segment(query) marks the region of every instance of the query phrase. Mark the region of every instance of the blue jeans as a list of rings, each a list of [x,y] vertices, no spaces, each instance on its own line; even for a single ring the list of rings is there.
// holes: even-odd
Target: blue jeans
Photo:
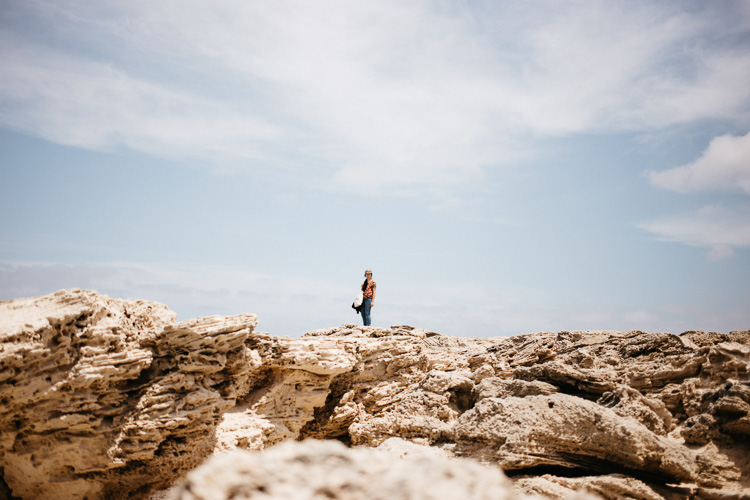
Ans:
[[[364,326],[371,326],[371,306],[372,298],[365,298],[362,305],[361,309],[361,313],[363,318]]]

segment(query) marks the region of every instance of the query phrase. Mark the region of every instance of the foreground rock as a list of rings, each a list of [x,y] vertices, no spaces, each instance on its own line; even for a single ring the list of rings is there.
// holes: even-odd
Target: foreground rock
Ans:
[[[143,497],[178,480],[210,454],[241,448],[270,454],[280,442],[309,439],[340,441],[354,449],[330,451],[355,471],[361,447],[386,447],[396,437],[447,457],[471,458],[508,473],[516,492],[566,498],[583,489],[606,498],[745,498],[750,484],[750,334],[607,332],[565,332],[491,338],[455,338],[406,326],[387,329],[346,325],[290,339],[254,331],[255,317],[206,318],[177,324],[164,306],[137,301],[116,301],[90,292],[68,291],[45,297],[0,303],[0,398],[0,467],[13,496],[27,498],[96,498]],[[300,452],[285,446],[286,460]],[[318,474],[308,459],[310,482]]]
[[[172,500],[228,500],[234,498],[277,500],[295,499],[324,500],[333,498],[343,500],[435,500],[452,499],[475,500],[507,500],[529,498],[514,492],[512,484],[498,469],[486,467],[469,460],[450,459],[432,454],[407,455],[400,459],[387,452],[365,448],[350,449],[335,441],[306,441],[302,443],[286,442],[263,453],[236,450],[215,457],[189,475],[187,479],[171,493]]]
[[[8,495],[23,498],[124,498],[167,486],[203,461],[215,447],[215,430],[224,411],[234,406],[238,392],[244,391],[239,376],[251,364],[245,344],[256,323],[255,315],[200,319],[176,324],[174,314],[162,305],[133,300],[119,301],[86,291],[67,291],[44,297],[0,302],[0,465]]]

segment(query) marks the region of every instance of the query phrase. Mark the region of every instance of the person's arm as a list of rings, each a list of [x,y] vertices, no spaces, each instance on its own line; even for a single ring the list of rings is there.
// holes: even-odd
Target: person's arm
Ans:
[[[371,301],[371,307],[375,305],[374,304],[376,294],[376,290],[377,286],[375,282],[373,285],[373,295]]]

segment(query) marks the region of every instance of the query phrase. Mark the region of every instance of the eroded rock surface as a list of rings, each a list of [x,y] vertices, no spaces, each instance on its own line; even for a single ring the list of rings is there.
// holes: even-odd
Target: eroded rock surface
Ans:
[[[227,500],[236,498],[278,500],[294,499],[317,500],[339,499],[344,500],[438,500],[449,499],[482,500],[505,500],[527,498],[514,492],[511,482],[497,468],[489,468],[468,460],[455,460],[428,454],[396,458],[387,452],[363,447],[351,449],[336,441],[319,441],[309,440],[302,443],[291,442],[283,443],[263,453],[235,450],[215,457],[191,474],[171,494],[172,500]]]
[[[315,344],[325,346],[326,359],[346,359],[348,367],[317,382],[316,389],[326,392],[325,402],[299,407],[292,419],[307,420],[294,438],[337,439],[355,446],[376,446],[393,436],[441,449],[455,456],[470,457],[499,466],[514,477],[544,474],[559,481],[547,480],[552,497],[555,491],[587,488],[600,494],[611,483],[614,492],[626,487],[613,474],[628,476],[643,485],[629,490],[636,499],[646,487],[654,498],[682,498],[687,493],[719,491],[730,497],[746,495],[750,474],[747,433],[750,344],[750,332],[734,332],[729,335],[689,332],[682,335],[636,332],[576,332],[544,333],[505,338],[454,338],[405,326],[382,329],[347,326],[311,332],[301,338],[288,341],[286,351],[264,356],[264,366],[294,369],[302,362],[288,362],[290,353],[310,352]],[[256,403],[248,407],[247,414],[257,419],[266,408],[263,389],[254,395]],[[264,446],[275,442],[275,432],[268,433]],[[544,491],[538,483],[533,491]],[[276,373],[274,380],[287,378]]]
[[[466,457],[507,472],[519,492],[564,499],[583,489],[605,498],[748,498],[750,482],[750,331],[723,334],[695,332],[681,334],[607,331],[543,333],[505,337],[456,338],[407,326],[379,328],[344,325],[291,339],[254,331],[256,317],[204,318],[176,324],[172,313],[158,304],[108,299],[92,292],[68,291],[45,297],[0,303],[1,462],[4,480],[16,496],[25,498],[142,497],[178,479],[209,455],[241,448],[269,453],[281,442],[309,439],[338,441],[350,447],[388,447],[395,437],[426,448],[457,463]]]
[[[174,313],[162,305],[134,300],[114,300],[92,292],[73,290],[38,298],[0,302],[0,463],[7,496],[23,498],[121,498],[142,495],[155,488],[163,488],[202,462],[215,449],[215,431],[224,411],[234,406],[237,394],[245,391],[240,375],[251,365],[245,343],[256,323],[255,315],[245,315],[226,318],[204,318],[176,324]]]

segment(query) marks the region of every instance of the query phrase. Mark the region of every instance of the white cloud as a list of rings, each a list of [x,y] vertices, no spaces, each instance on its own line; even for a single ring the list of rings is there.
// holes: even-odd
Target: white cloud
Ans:
[[[534,153],[530,138],[593,132],[650,129],[712,118],[745,119],[750,103],[750,52],[712,41],[746,28],[742,11],[726,13],[709,3],[690,16],[678,6],[638,4],[540,2],[520,5],[488,3],[444,5],[427,2],[212,2],[101,2],[94,8],[87,2],[30,1],[13,7],[34,20],[34,26],[2,26],[0,124],[58,142],[90,148],[128,147],[158,155],[207,159],[244,168],[289,166],[349,188],[369,188],[401,186],[442,186],[480,179],[484,167],[505,164]]]
[[[712,246],[707,258],[712,261],[717,261],[726,259],[732,257],[735,253],[731,246],[726,245],[722,245],[721,244]]]
[[[717,260],[729,257],[734,253],[732,248],[750,248],[750,206],[744,205],[732,208],[716,205],[709,205],[692,214],[684,214],[668,217],[664,217],[639,225],[643,229],[655,234],[660,240],[681,243],[693,246],[706,247],[710,248],[709,259]]]
[[[688,164],[663,171],[649,173],[651,181],[656,187],[672,190],[683,193],[717,190],[740,190],[750,195],[750,133],[740,137],[729,135],[725,135],[714,138],[710,143],[708,147],[697,160]]]
[[[743,136],[725,135],[713,138],[707,148],[698,159],[688,164],[659,172],[649,172],[651,183],[656,187],[683,193],[734,191],[750,195],[750,133]],[[709,260],[717,261],[733,257],[736,248],[750,248],[750,206],[745,203],[731,207],[725,205],[708,205],[694,213],[661,218],[639,226],[653,233],[663,240],[711,248],[707,256]]]
[[[257,144],[274,140],[281,134],[278,127],[257,116],[240,113],[223,103],[210,100],[175,86],[156,83],[131,75],[111,63],[88,60],[50,48],[29,46],[25,41],[3,36],[3,45],[13,46],[16,50],[0,52],[0,63],[6,72],[0,87],[4,101],[11,104],[0,107],[0,124],[63,144],[98,150],[106,150],[121,146],[163,156],[210,156],[246,158],[257,154]]]

